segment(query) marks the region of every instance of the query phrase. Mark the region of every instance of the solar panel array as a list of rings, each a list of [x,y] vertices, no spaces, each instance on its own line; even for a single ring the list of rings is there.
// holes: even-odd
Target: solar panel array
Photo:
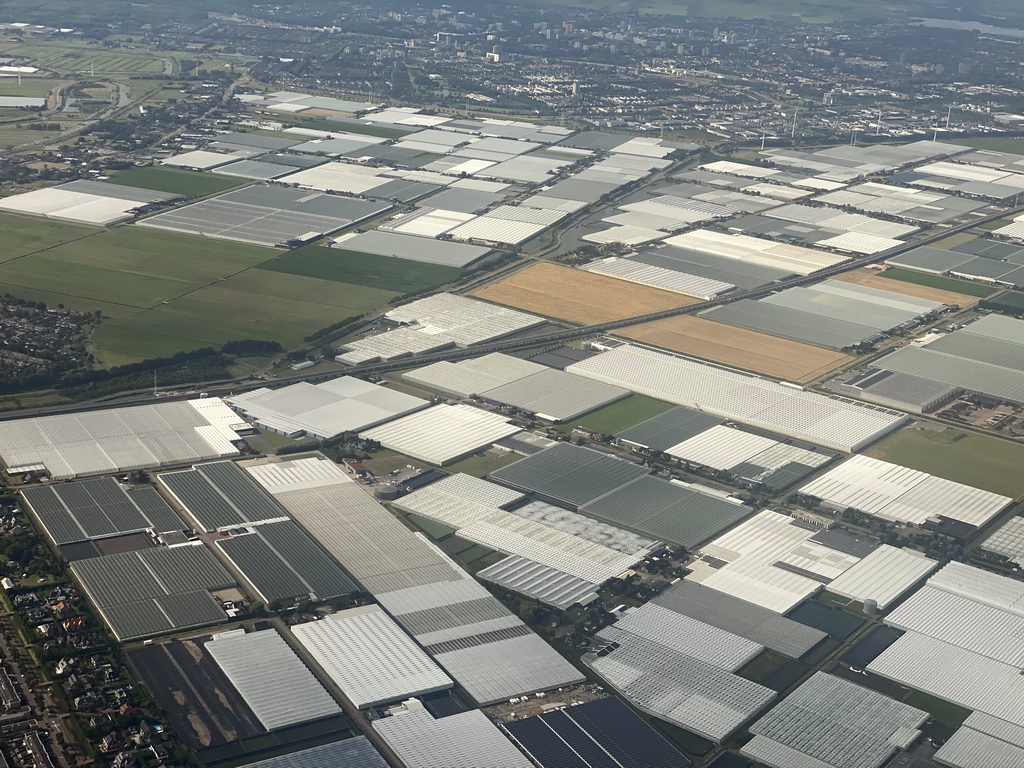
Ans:
[[[216,543],[266,601],[304,597],[321,600],[349,594],[358,588],[334,561],[309,538],[296,523],[289,520],[254,527],[251,533],[220,540]]]
[[[125,641],[222,621],[227,617],[209,591],[235,586],[234,580],[205,547],[193,545],[128,552],[73,562],[69,568],[119,640]]]
[[[66,484],[35,487],[24,490],[22,494],[54,542],[59,545],[151,529],[159,533],[184,529],[184,523],[153,489],[127,489],[111,477]]]
[[[532,758],[544,768],[687,768],[691,763],[656,731],[618,699],[608,698],[514,722],[505,723],[503,727]]]

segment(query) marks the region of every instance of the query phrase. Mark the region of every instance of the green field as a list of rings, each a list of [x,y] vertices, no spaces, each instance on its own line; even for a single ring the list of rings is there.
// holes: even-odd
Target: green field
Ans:
[[[963,280],[897,268],[880,272],[883,277],[919,285],[922,285],[982,298],[988,297],[996,291],[995,287],[987,286]]]
[[[865,451],[866,455],[936,475],[943,478],[1015,498],[1024,495],[1024,474],[1019,470],[1024,464],[1024,445],[949,427],[939,432],[907,427]]]
[[[0,250],[0,262],[6,262],[71,241],[98,235],[103,231],[97,228],[35,217],[8,213],[0,213],[0,241],[4,245]]]
[[[7,96],[44,97],[57,85],[56,81],[48,79],[23,77],[20,85],[16,77],[2,77],[0,81],[0,95]]]
[[[578,425],[606,435],[613,435],[657,415],[674,407],[672,404],[644,396],[632,395],[624,399],[580,417],[569,424],[562,426],[565,432]]]
[[[446,471],[453,473],[462,473],[477,477],[483,477],[490,473],[521,459],[522,456],[513,452],[501,453],[494,451],[488,451],[480,455],[471,456],[446,467]]]
[[[403,294],[434,287],[453,281],[462,273],[461,269],[390,257],[312,245],[285,253],[273,260],[261,265],[262,269],[284,273],[348,283],[397,292]]]
[[[981,150],[986,150],[1019,154],[1024,154],[1024,137],[979,137],[975,138],[961,139],[950,141],[950,143],[966,146]]]
[[[193,198],[206,196],[251,182],[242,179],[206,173],[154,166],[132,168],[119,172],[109,180],[110,183],[187,196]]]
[[[26,58],[34,66],[60,73],[78,73],[102,75],[109,74],[160,73],[164,71],[163,59],[158,53],[140,49],[112,49],[93,44],[65,42],[42,42],[33,41],[23,43],[9,42],[0,44],[0,55]]]

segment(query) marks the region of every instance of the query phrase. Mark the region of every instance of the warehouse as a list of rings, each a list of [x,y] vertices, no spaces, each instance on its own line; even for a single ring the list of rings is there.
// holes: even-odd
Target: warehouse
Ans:
[[[111,477],[73,483],[33,487],[22,490],[22,497],[54,544],[60,545],[136,532],[151,531],[156,534],[184,530],[184,523],[153,488],[128,488]]]
[[[315,385],[301,382],[275,390],[263,387],[227,399],[229,405],[259,427],[284,436],[297,438],[306,436],[321,440],[329,439],[344,432],[354,432],[372,427],[427,407],[429,402],[410,395],[351,377],[345,376]]]
[[[523,492],[533,493],[542,498],[573,509],[617,489],[624,484],[641,476],[649,474],[649,470],[636,464],[605,453],[567,443],[561,443],[491,473],[489,479]]]
[[[797,482],[833,460],[835,455],[784,443],[764,435],[721,425],[716,425],[675,445],[664,448],[664,453],[689,465],[695,465],[719,472],[726,472],[735,479],[746,484],[761,486],[773,490],[781,490]]]
[[[744,300],[701,312],[702,317],[802,342],[839,350],[877,342],[893,331],[906,330],[933,318],[948,308],[942,303],[913,298],[906,295],[841,281],[828,280],[812,286],[790,288],[756,301]]]
[[[142,226],[270,247],[285,246],[331,233],[382,213],[390,208],[390,204],[324,194],[311,194],[307,191],[276,186],[254,186],[221,195],[151,217],[137,223]]]
[[[878,368],[921,377],[1015,403],[1024,403],[1024,321],[991,313],[922,347],[904,347],[871,363]]]
[[[609,765],[649,768],[688,768],[692,764],[659,733],[617,698],[605,698],[549,712],[529,718],[502,723],[503,730],[542,768],[594,768]],[[609,755],[615,763],[607,763]]]
[[[898,750],[909,748],[921,734],[921,729],[930,717],[929,713],[894,700],[852,682],[818,671],[763,717],[749,727],[754,738],[741,749],[742,754],[770,768],[802,768],[811,764],[819,768],[879,768]]]
[[[1002,768],[1024,768],[1024,729],[977,711],[970,714],[953,736],[946,741],[934,756],[937,763],[954,768],[975,768],[979,766],[998,766]]]
[[[922,589],[895,610],[885,621],[907,631],[869,664],[868,671],[975,711],[1024,727],[1024,683],[1021,679],[1020,669],[1024,655],[1024,586],[1018,581],[957,562],[951,562],[934,574]]]
[[[688,549],[692,549],[754,512],[751,508],[743,505],[740,500],[705,493],[678,482],[671,482],[649,475],[644,475],[630,481],[613,490],[583,504],[579,508],[580,514]]]
[[[840,512],[852,508],[881,519],[918,526],[935,517],[943,517],[980,527],[1011,503],[1011,498],[933,476],[923,472],[865,456],[855,456],[799,489],[800,494],[820,499],[825,506]]]
[[[828,584],[829,592],[860,602],[872,600],[879,610],[885,610],[938,567],[939,563],[915,550],[882,545]]]
[[[318,621],[293,626],[292,631],[297,640],[326,672],[334,683],[357,708],[366,709],[452,688],[454,683],[400,627],[375,604],[338,612]]]
[[[506,768],[532,768],[533,764],[514,746],[481,711],[473,710],[438,719],[429,714],[418,699],[410,699],[400,707],[393,708],[390,716],[372,721],[372,726],[405,765],[421,768],[481,768],[487,766]]]
[[[627,388],[634,392],[706,412],[778,434],[841,451],[857,451],[907,422],[907,415],[836,397],[829,397],[793,388],[723,367],[634,345],[625,344],[617,348],[568,367],[566,371]]]
[[[334,463],[320,457],[258,464],[248,467],[248,472],[347,570],[467,693],[483,706],[525,694],[548,690],[583,681],[579,672],[480,585],[422,537],[413,533]]]
[[[673,611],[764,646],[792,658],[801,658],[826,637],[825,633],[786,618],[762,606],[707,587],[687,579],[678,582],[652,600],[650,604]]]
[[[321,601],[350,594],[358,589],[335,562],[329,557],[291,519],[255,525],[247,529],[235,530],[229,538],[217,538],[215,544],[253,589],[255,596],[265,604],[296,599]]]
[[[869,368],[865,371],[855,374],[836,390],[842,393],[855,395],[864,400],[886,407],[917,413],[929,413],[957,398],[963,392],[959,388],[940,382],[908,374],[874,368]]]
[[[354,737],[248,764],[248,768],[337,768],[341,766],[348,768],[388,768],[388,764],[363,735]]]
[[[241,467],[229,460],[195,465],[191,469],[159,474],[156,480],[192,522],[194,529],[199,532],[243,528],[249,524],[286,518],[283,511],[249,476]]]
[[[859,552],[856,547],[835,548],[827,536],[793,518],[773,511],[764,510],[706,545],[700,551],[701,559],[692,564],[692,581],[783,614],[818,592],[827,584],[857,563],[874,545],[869,542],[857,541],[867,552]]]
[[[201,544],[197,542],[168,548],[157,548],[104,556],[72,562],[69,567],[73,576],[119,642],[123,642],[226,621],[227,616],[221,606],[209,592],[234,587],[236,583],[210,552]]]
[[[594,261],[582,266],[584,270],[640,284],[671,291],[706,300],[731,292],[737,288],[734,284],[648,264],[631,259],[615,257],[610,257]]]
[[[685,651],[660,643],[665,638],[649,639],[649,628],[638,634],[619,630],[612,626],[599,633],[600,649],[583,657],[583,662],[641,711],[718,743],[754,716],[776,697],[774,691],[738,676],[734,672],[757,646],[737,637],[715,630],[714,645],[704,643],[710,636],[694,631],[679,637],[674,646],[682,645],[687,637],[693,642],[685,643]],[[724,643],[726,636],[734,639]]]
[[[243,629],[214,634],[212,640],[206,644],[206,650],[219,666],[267,731],[271,731],[338,715],[342,710],[279,634],[273,629],[245,633]]]
[[[346,234],[332,242],[332,247],[358,252],[454,267],[464,268],[490,253],[490,248],[446,241],[432,241],[421,237],[379,230],[371,230],[366,232]]]
[[[505,416],[462,404],[449,405],[441,404],[360,433],[361,438],[376,441],[384,447],[438,466],[443,466],[490,447],[495,442],[523,430]]]
[[[76,180],[68,183],[11,196],[0,199],[0,210],[41,216],[65,221],[102,226],[108,226],[128,220],[153,206],[180,200],[184,196],[138,188],[85,180]]]
[[[176,465],[239,454],[235,442],[241,439],[234,429],[238,424],[238,416],[217,397],[194,400],[0,421],[0,451],[9,474],[44,473],[57,480]]]
[[[610,546],[600,542],[614,540],[614,528],[601,532],[584,530],[586,521],[567,511],[561,520],[552,514],[550,526],[545,519],[546,510],[507,511],[503,508],[522,500],[518,492],[463,474],[449,476],[394,502],[395,508],[455,529],[460,538],[512,555],[516,555],[597,585],[623,573],[647,554],[654,542],[633,540],[633,547]],[[623,533],[619,540],[636,539]]]

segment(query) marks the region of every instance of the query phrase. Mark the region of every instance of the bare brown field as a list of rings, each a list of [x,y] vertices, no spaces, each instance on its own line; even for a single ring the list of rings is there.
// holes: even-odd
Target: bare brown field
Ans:
[[[854,357],[834,351],[692,316],[679,316],[631,327],[615,333],[628,338],[726,365],[798,383],[808,382],[836,368],[853,361]]]
[[[548,317],[586,325],[636,316],[665,309],[687,306],[697,303],[698,299],[605,276],[548,263],[539,263],[515,273],[498,282],[484,286],[473,293],[475,297]]]
[[[978,297],[971,296],[918,284],[889,279],[881,275],[878,271],[867,268],[862,268],[830,277],[830,279],[854,283],[860,285],[903,294],[914,297],[964,307],[972,306],[979,301]]]

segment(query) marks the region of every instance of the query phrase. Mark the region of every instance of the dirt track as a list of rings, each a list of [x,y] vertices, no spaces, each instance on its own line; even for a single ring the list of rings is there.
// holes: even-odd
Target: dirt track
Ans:
[[[810,381],[837,367],[852,361],[853,357],[834,351],[696,317],[684,315],[626,328],[616,334],[621,336],[726,365],[798,383]]]
[[[502,280],[475,291],[472,296],[548,317],[586,325],[635,316],[664,309],[686,306],[697,303],[697,299],[605,276],[548,263],[539,263],[517,272]]]

